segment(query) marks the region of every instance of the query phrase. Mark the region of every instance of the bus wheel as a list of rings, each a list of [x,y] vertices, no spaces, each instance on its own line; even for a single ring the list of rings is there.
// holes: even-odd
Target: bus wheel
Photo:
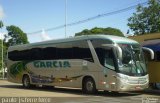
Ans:
[[[22,81],[24,89],[25,88],[30,88],[31,87],[30,80],[29,76],[28,75],[24,75]]]
[[[90,94],[94,94],[97,90],[96,91],[96,86],[94,80],[91,78],[86,78],[83,83],[83,88],[82,89],[84,93]]]

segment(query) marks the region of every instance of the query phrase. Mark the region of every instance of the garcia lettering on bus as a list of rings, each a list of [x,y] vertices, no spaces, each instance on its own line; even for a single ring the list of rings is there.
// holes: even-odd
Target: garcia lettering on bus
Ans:
[[[34,66],[34,67],[39,68],[68,68],[72,66],[70,64],[69,61],[35,61],[33,62]]]

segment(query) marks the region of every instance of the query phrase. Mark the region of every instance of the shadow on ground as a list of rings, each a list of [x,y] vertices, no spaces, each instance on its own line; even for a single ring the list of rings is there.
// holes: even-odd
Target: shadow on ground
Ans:
[[[160,96],[160,90],[153,90],[149,89],[151,90],[147,90],[136,92],[132,92],[134,93],[147,94],[149,95]]]
[[[92,95],[83,94],[81,90],[81,89],[64,88],[57,87],[53,88],[49,87],[35,87],[28,89],[23,88],[22,85],[0,85],[0,88],[7,88],[18,89],[27,90],[40,91],[49,92],[64,93],[71,94],[80,95],[95,96],[111,97],[118,97],[133,96],[137,96],[143,94],[147,94],[149,93],[150,95],[154,94],[152,95],[160,95],[160,94],[152,93],[148,92],[130,92],[120,93],[110,92],[98,91],[96,94]]]

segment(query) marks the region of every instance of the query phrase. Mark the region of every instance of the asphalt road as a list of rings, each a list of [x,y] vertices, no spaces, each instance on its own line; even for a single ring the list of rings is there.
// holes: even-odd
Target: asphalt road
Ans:
[[[5,80],[0,80],[0,103],[22,103],[37,103],[37,101],[35,102],[34,99],[39,100],[38,102],[41,103],[47,102],[47,101],[43,101],[47,98],[49,103],[160,103],[160,91],[156,90],[148,90],[141,92],[137,92],[119,93],[115,94],[117,93],[99,91],[99,92],[93,95],[89,95],[83,94],[81,90],[79,89],[67,88],[62,88],[58,87],[54,88],[50,88],[40,87],[28,89],[24,89],[21,84],[19,84],[11,83]],[[15,100],[16,101],[11,101],[11,100]]]

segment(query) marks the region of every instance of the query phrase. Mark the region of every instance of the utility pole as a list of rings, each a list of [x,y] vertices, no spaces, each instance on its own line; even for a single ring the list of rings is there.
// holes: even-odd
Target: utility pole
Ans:
[[[67,36],[67,0],[65,0],[65,39]]]
[[[1,40],[2,38],[1,42],[2,40],[1,47],[2,47],[1,51],[2,55],[1,53],[2,57],[1,60],[2,58],[2,70],[1,68],[2,72],[3,80],[4,78],[4,73],[5,71],[3,67],[3,34],[1,34]]]
[[[3,34],[1,34],[1,54],[2,52],[1,56],[2,54],[1,60],[2,58],[2,69],[1,67],[3,79],[4,79],[4,73],[5,71],[3,67]],[[0,21],[0,28],[1,30],[3,26],[4,26],[2,21]]]

